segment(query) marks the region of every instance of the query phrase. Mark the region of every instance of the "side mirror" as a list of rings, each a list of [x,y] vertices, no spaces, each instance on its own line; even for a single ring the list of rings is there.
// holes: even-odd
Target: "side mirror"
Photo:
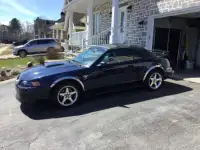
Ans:
[[[105,66],[107,64],[105,62],[102,62],[96,66],[99,67],[101,68]]]

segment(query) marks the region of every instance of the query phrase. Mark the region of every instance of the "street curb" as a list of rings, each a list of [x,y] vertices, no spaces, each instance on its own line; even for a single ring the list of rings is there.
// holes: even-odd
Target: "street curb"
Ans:
[[[1,81],[0,84],[0,85],[8,83],[13,82],[17,79],[15,78],[13,78],[5,81]]]

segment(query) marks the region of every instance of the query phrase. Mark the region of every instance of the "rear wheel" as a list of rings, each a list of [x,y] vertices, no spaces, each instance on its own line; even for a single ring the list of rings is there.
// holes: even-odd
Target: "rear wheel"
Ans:
[[[146,84],[149,89],[154,91],[157,90],[162,86],[163,82],[163,74],[159,71],[155,70],[155,71],[150,72],[145,81]]]
[[[53,91],[52,99],[54,103],[55,103],[60,106],[65,107],[71,106],[78,102],[80,98],[81,92],[80,88],[76,83],[70,82],[66,82],[61,84],[56,87],[55,88]]]
[[[26,57],[27,56],[27,52],[24,50],[22,50],[18,52],[18,55],[22,58]]]

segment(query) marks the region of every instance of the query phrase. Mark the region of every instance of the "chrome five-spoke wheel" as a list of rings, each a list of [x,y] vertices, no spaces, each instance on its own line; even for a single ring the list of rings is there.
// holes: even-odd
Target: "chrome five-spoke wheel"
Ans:
[[[75,87],[71,86],[66,86],[62,88],[61,88],[59,92],[58,91],[57,99],[60,104],[64,106],[68,106],[72,105],[77,101],[78,97],[78,92]]]
[[[148,81],[148,85],[150,89],[155,90],[159,89],[161,86],[163,82],[163,77],[161,73],[159,72],[152,72],[154,73],[150,74]]]
[[[54,87],[53,92],[51,98],[53,103],[57,104],[59,106],[66,107],[71,106],[78,102],[81,96],[81,89],[79,85],[73,82],[64,82],[62,83],[61,83]]]

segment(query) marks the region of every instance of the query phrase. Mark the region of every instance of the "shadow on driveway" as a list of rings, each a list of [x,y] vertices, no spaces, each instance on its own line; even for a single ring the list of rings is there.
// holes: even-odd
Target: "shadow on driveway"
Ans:
[[[116,107],[123,107],[128,109],[127,105],[141,102],[154,99],[157,98],[161,98],[167,96],[174,95],[190,91],[192,90],[191,88],[176,84],[168,82],[165,82],[165,83],[161,89],[157,91],[153,92],[151,92],[143,88],[131,89],[126,90],[128,91],[118,92],[112,93],[99,96],[98,97],[88,98],[84,100],[84,104],[83,102],[73,107],[69,108],[56,108],[42,100],[32,105],[28,106],[21,105],[21,108],[22,112],[30,118],[36,120],[48,119],[53,118],[59,118],[64,117],[77,116],[87,114],[89,113]]]

